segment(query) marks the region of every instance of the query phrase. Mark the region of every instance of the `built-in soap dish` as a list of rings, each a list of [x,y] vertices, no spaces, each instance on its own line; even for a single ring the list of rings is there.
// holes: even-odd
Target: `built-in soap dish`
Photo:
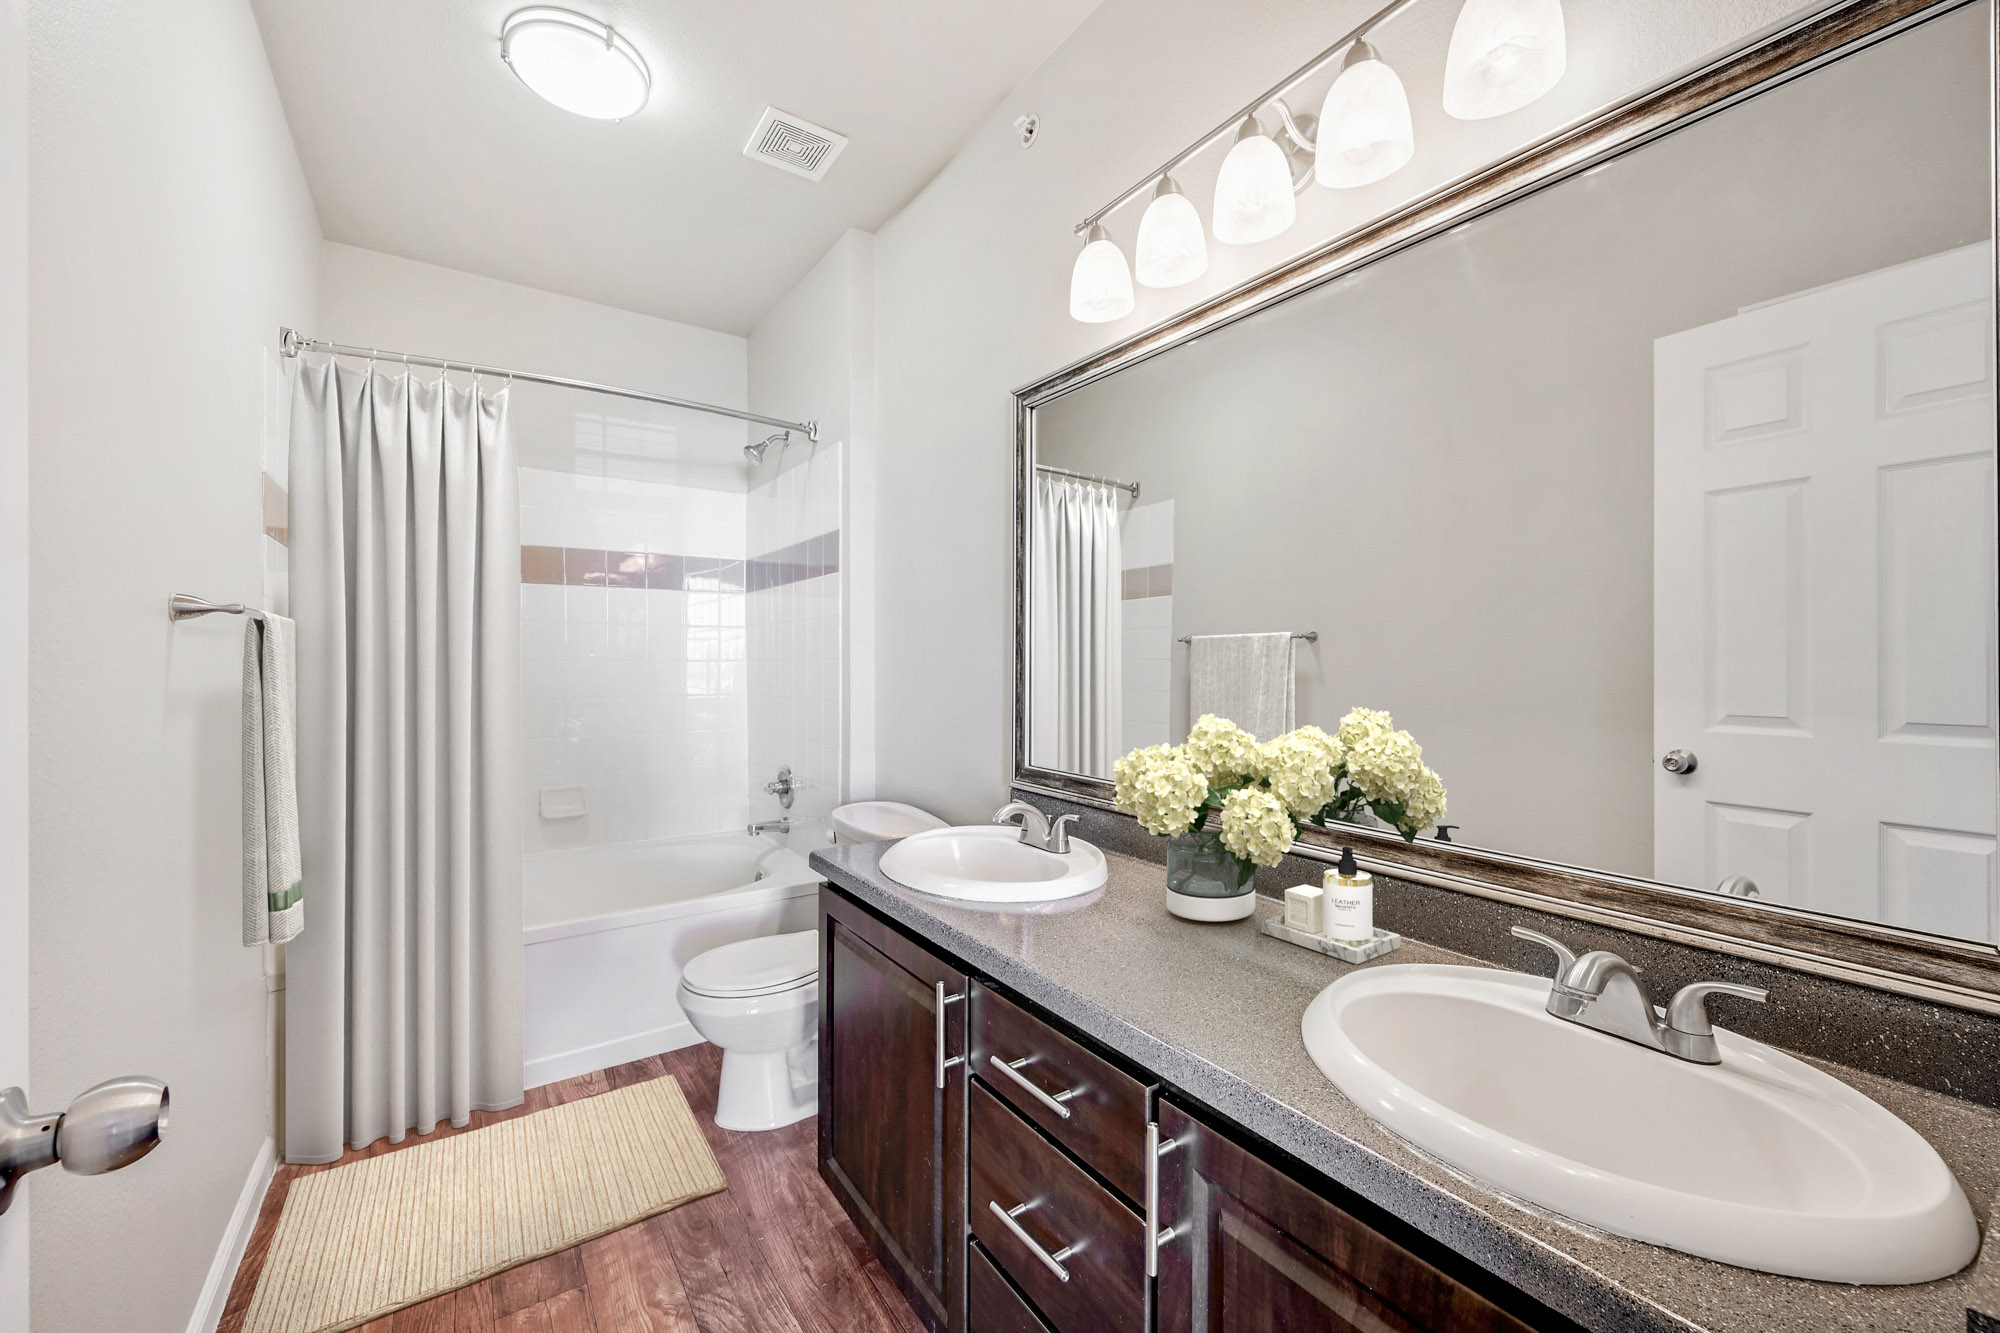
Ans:
[[[1260,922],[1261,933],[1354,964],[1364,963],[1394,951],[1403,943],[1402,937],[1396,933],[1377,928],[1371,941],[1364,944],[1352,944],[1288,927],[1280,916],[1270,916]]]

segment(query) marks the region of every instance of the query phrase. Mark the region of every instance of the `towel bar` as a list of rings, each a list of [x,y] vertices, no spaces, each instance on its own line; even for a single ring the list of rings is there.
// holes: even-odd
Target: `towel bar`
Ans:
[[[1317,643],[1319,636],[1317,631],[1293,631],[1291,636],[1295,639],[1301,639],[1310,643]],[[1189,644],[1195,635],[1180,635],[1176,641],[1183,644]]]
[[[191,595],[175,593],[171,595],[169,601],[170,620],[176,622],[213,613],[244,615],[262,621],[266,615],[262,610],[239,603],[216,604]]]

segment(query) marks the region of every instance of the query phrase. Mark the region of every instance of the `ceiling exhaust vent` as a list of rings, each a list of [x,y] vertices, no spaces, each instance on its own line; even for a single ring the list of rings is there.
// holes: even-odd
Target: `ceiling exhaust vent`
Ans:
[[[849,140],[845,136],[768,106],[744,149],[744,155],[815,181],[821,180]]]

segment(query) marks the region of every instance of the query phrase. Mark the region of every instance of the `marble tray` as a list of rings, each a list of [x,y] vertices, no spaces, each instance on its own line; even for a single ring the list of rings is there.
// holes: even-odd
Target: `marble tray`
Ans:
[[[1352,944],[1288,927],[1280,916],[1266,917],[1260,924],[1261,933],[1352,963],[1363,963],[1396,950],[1404,942],[1400,935],[1379,928],[1375,930],[1373,939],[1365,944]]]

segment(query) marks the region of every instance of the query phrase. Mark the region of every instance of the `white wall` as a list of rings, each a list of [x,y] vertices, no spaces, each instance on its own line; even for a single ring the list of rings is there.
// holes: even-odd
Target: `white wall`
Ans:
[[[1415,110],[1419,152],[1410,166],[1386,182],[1352,193],[1310,189],[1301,200],[1299,223],[1284,237],[1247,249],[1212,246],[1213,265],[1202,281],[1166,293],[1142,289],[1136,314],[1106,327],[1075,324],[1066,313],[1073,223],[1373,10],[1374,0],[1299,6],[1291,0],[1107,0],[1028,81],[1001,103],[949,166],[878,235],[875,256],[879,439],[878,696],[896,703],[878,718],[880,795],[925,803],[954,819],[985,818],[1002,792],[1011,763],[1011,390],[1309,247],[1803,7],[1795,0],[1567,0],[1571,71],[1553,95],[1515,114],[1478,124],[1449,121],[1438,108],[1439,81],[1455,5],[1419,5],[1372,37],[1406,82]],[[1213,151],[1179,178],[1205,209],[1220,154]],[[1023,152],[1009,127],[1026,110],[1043,118],[1037,144]],[[1130,248],[1139,209],[1130,207],[1111,219],[1113,234]],[[1323,81],[1300,104],[1315,111]]]
[[[28,587],[27,236],[28,121],[26,87],[25,0],[0,0],[0,1087],[18,1085],[34,1091],[29,1075],[29,908],[27,798]],[[29,1190],[22,1189],[0,1226],[0,1330],[26,1329],[28,1319]]]
[[[874,236],[850,230],[754,329],[749,339],[749,391],[752,410],[781,419],[818,421],[821,440],[841,451],[843,463],[835,480],[844,492],[837,521],[842,532],[840,594],[845,603],[845,709],[840,746],[845,756],[845,800],[872,797],[876,783],[876,485],[874,293]],[[801,452],[794,447],[782,457],[773,452],[757,475],[760,485],[770,481],[787,456],[795,466]],[[753,770],[753,805],[759,818],[775,817],[778,808],[763,796],[757,771]],[[785,540],[818,535],[800,531]],[[814,480],[815,499],[823,484]]]
[[[328,242],[321,251],[321,327],[304,331],[326,340],[550,374],[739,408],[746,403],[746,339],[346,245]],[[606,418],[668,426],[669,434],[647,433],[675,456],[644,471],[643,480],[691,482],[742,491],[746,482],[740,449],[748,440],[746,425],[732,419],[533,385],[520,385],[509,406],[520,460],[523,466],[605,472],[594,440],[577,438]],[[636,476],[639,459],[613,459],[608,471]]]
[[[239,1194],[268,1134],[264,993],[260,953],[240,947],[239,683],[241,622],[219,618],[170,626],[162,603],[175,590],[226,600],[258,598],[262,396],[279,323],[314,323],[319,231],[249,7],[243,0],[184,0],[171,6],[136,6],[108,0],[29,0],[30,186],[30,623],[33,1064],[37,1105],[50,1109],[104,1077],[145,1071],[170,1083],[174,1107],[166,1145],[130,1170],[93,1180],[44,1171],[27,1186],[36,1194],[32,1316],[38,1333],[184,1329]]]

